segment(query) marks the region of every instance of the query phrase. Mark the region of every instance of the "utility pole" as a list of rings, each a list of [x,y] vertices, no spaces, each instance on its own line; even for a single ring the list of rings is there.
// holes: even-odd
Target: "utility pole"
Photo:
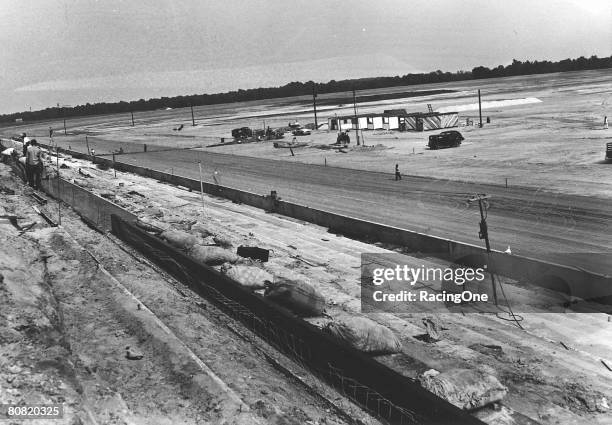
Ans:
[[[313,82],[312,92],[313,98],[314,119],[315,123],[315,129],[318,129],[317,115],[316,102],[317,93],[316,92],[316,83]]]
[[[133,111],[129,111],[131,112],[131,119],[132,125],[134,128],[135,123],[134,122],[134,118]]]
[[[88,142],[88,137],[86,134],[85,138],[86,136],[86,142],[87,152],[89,156],[90,154],[90,150]]]
[[[195,122],[194,115],[193,106],[194,105],[190,104],[191,113],[192,121],[192,126],[195,126]]]
[[[485,244],[488,258],[490,258],[491,251],[489,238],[488,233],[488,228],[486,220],[487,216],[486,216],[485,212],[488,208],[488,203],[487,199],[491,196],[484,194],[476,194],[473,198],[468,199],[468,203],[470,203],[478,201],[481,219],[479,226],[479,238],[485,240]],[[498,305],[497,293],[495,279],[493,272],[489,269],[490,274],[492,283],[493,295],[495,305]]]
[[[61,225],[61,208],[60,185],[60,178],[59,155],[59,148],[57,143],[56,143],[51,134],[51,143],[52,141],[51,147],[55,145],[56,157],[57,188],[58,210],[58,225]],[[49,185],[51,190],[51,182],[49,179]]]
[[[357,116],[356,99],[355,89],[353,87],[353,92],[354,112],[354,118],[356,125],[356,143],[358,147],[360,145],[359,140],[359,124]]]
[[[71,105],[61,105],[61,115],[63,119],[64,136],[65,135],[67,135],[66,122],[65,108],[67,107],[71,107]],[[58,110],[60,107],[60,103],[57,103]]]
[[[481,101],[481,93],[479,88],[478,91],[478,95],[479,113],[479,126],[481,129],[483,125],[482,122],[482,118]]]
[[[202,170],[201,161],[198,162],[199,167],[199,171],[200,187],[201,202],[203,211],[205,210],[204,206],[203,187],[202,174]]]

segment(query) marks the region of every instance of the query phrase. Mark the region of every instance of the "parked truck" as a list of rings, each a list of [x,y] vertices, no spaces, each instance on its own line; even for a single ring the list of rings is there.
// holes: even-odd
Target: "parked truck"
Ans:
[[[432,150],[443,148],[458,147],[464,139],[460,132],[453,130],[448,131],[444,131],[439,134],[429,136],[429,140],[428,147]]]

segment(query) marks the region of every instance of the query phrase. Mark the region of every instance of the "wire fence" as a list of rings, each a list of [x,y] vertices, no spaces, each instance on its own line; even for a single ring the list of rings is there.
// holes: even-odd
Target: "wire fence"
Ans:
[[[273,322],[265,318],[260,317],[241,304],[229,298],[214,288],[207,285],[201,285],[206,298],[212,301],[229,316],[243,324],[267,343],[285,354],[298,364],[338,389],[348,398],[364,409],[373,413],[378,419],[390,424],[420,424],[427,423],[424,418],[413,412],[394,403],[379,393],[346,374],[344,370],[329,363],[325,369],[313,366],[313,359],[315,355],[308,343],[298,336],[278,326]]]

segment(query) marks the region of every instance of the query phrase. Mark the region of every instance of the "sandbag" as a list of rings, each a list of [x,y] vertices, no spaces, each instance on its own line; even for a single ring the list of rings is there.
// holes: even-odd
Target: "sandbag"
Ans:
[[[214,235],[213,239],[218,246],[225,248],[231,248],[233,245],[232,240],[227,237],[223,235]]]
[[[255,289],[262,289],[266,287],[266,282],[270,282],[274,279],[272,275],[259,267],[241,264],[236,265],[229,265],[225,266],[220,270],[230,278],[243,286]]]
[[[419,382],[424,388],[454,405],[462,409],[467,410],[476,409],[501,400],[507,393],[508,389],[498,381],[496,377],[483,371],[467,369],[453,369],[441,373],[435,370],[431,369],[419,377]]]
[[[354,316],[349,316],[329,323],[323,328],[327,332],[361,351],[374,354],[388,354],[400,352],[402,347],[401,342],[391,330],[384,326],[364,317]]]
[[[164,239],[171,245],[175,247],[180,249],[187,250],[191,249],[197,242],[197,238],[195,236],[183,231],[179,230],[172,229],[168,229],[161,233],[160,237]]]
[[[211,236],[212,234],[204,224],[197,222],[191,225],[191,231],[195,233],[198,233],[204,238]]]
[[[230,251],[216,246],[211,246],[195,245],[189,252],[190,256],[195,260],[208,265],[221,265],[224,263],[235,263],[239,258],[237,255]]]
[[[265,293],[265,297],[287,308],[297,314],[301,316],[309,317],[318,316],[323,313],[325,305],[325,299],[316,289],[306,282],[300,281],[293,281],[288,279],[280,278],[277,281],[267,286]]]

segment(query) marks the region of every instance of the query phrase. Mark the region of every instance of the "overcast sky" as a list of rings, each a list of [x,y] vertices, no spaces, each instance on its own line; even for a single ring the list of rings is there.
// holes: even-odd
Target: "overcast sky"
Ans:
[[[397,75],[416,72],[468,70],[478,65],[493,66],[510,63],[513,58],[521,60],[557,60],[569,57],[612,55],[612,1],[604,0],[221,0],[0,0],[0,113],[42,108],[60,103],[66,105],[200,93],[211,93],[241,88],[282,85],[290,81],[319,81],[370,76]]]

